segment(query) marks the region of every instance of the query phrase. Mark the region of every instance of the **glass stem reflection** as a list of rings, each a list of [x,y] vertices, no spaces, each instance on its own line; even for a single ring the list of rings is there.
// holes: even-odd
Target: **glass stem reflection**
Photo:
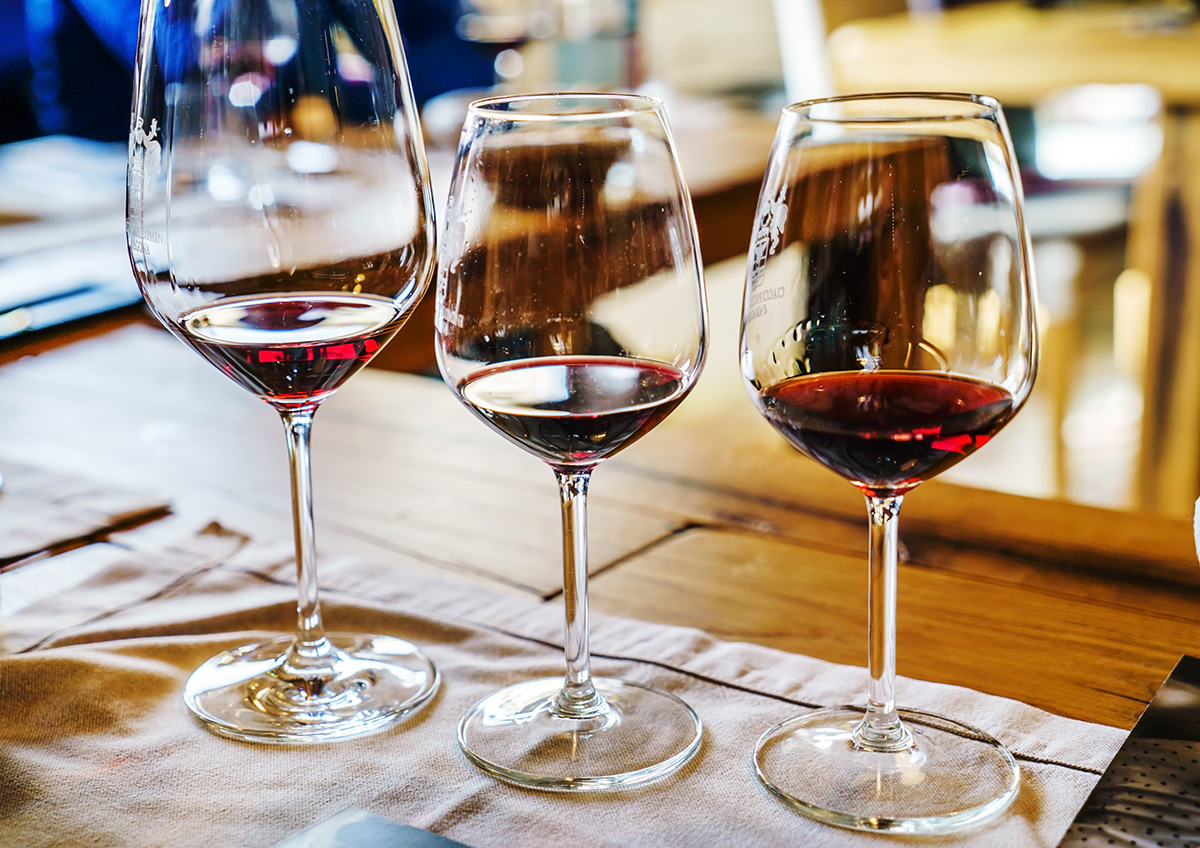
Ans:
[[[870,527],[868,621],[870,686],[864,719],[854,732],[854,742],[861,748],[885,752],[905,750],[912,746],[912,737],[900,721],[895,705],[897,578],[898,542],[898,517],[903,497],[869,497],[867,501]]]
[[[335,649],[326,638],[319,605],[310,462],[310,434],[313,414],[311,410],[288,410],[281,413],[287,439],[291,476],[293,520],[298,593],[297,620],[297,633],[288,654],[287,664],[291,670],[300,674],[327,671]],[[310,690],[309,695],[315,697],[319,692]]]
[[[564,685],[556,700],[554,711],[560,716],[572,718],[592,717],[603,711],[603,701],[595,689],[590,676],[589,630],[587,588],[588,572],[586,502],[590,471],[556,471],[562,505],[563,545],[563,595],[565,611],[565,628],[564,639],[566,666]]]

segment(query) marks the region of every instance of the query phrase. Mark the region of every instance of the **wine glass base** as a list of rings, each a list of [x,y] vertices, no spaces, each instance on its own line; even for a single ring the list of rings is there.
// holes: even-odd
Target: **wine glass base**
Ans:
[[[432,698],[440,684],[439,674],[429,659],[409,642],[395,637],[354,634],[331,634],[326,636],[336,649],[329,668],[297,675],[284,663],[293,638],[282,637],[225,651],[209,659],[190,676],[184,688],[184,701],[195,717],[214,733],[239,740],[289,744],[318,743],[379,732],[412,714]]]
[[[842,827],[868,831],[919,834],[945,834],[981,823],[1005,810],[1019,791],[1019,768],[1010,752],[991,736],[971,726],[920,711],[900,710],[899,715],[913,737],[913,747],[894,753],[871,752],[855,746],[851,736],[865,714],[859,707],[824,709],[791,719],[769,729],[759,740],[754,754],[757,777],[780,801],[807,816]]]
[[[476,766],[499,779],[524,786],[555,791],[601,791],[634,788],[662,778],[680,769],[699,749],[702,731],[701,720],[687,704],[674,696],[634,683],[602,677],[591,680],[605,702],[600,714],[591,718],[572,718],[556,715],[553,709],[564,682],[561,677],[539,679],[512,685],[481,699],[463,716],[458,727],[458,741],[463,751]]]

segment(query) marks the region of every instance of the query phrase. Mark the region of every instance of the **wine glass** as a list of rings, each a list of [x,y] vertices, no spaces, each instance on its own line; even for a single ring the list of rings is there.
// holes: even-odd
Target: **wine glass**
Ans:
[[[760,198],[748,268],[742,323],[741,370],[759,412],[798,450],[850,481],[866,495],[870,528],[868,694],[866,706],[819,710],[780,723],[759,738],[755,759],[758,777],[779,799],[813,818],[856,829],[933,834],[970,826],[1002,811],[1018,792],[1020,770],[1008,750],[982,730],[928,713],[897,709],[894,703],[898,514],[905,493],[982,447],[1016,414],[1032,390],[1037,360],[1033,286],[1019,179],[1001,107],[992,98],[958,94],[877,94],[804,102],[784,108]]]
[[[227,650],[202,665],[185,684],[185,704],[212,731],[242,740],[315,743],[385,729],[428,701],[438,687],[438,673],[416,646],[396,637],[325,633],[318,598],[309,457],[309,430],[317,407],[379,352],[411,314],[432,277],[434,236],[427,170],[393,6],[364,0],[151,0],[143,5],[129,146],[127,232],[132,265],[148,308],[170,331],[237,383],[274,407],[283,418],[290,461],[299,602],[296,635]]]
[[[468,409],[500,434],[551,466],[562,498],[566,674],[517,683],[481,699],[462,717],[457,738],[468,758],[491,775],[518,784],[556,790],[599,790],[635,787],[678,770],[700,747],[701,721],[682,700],[634,682],[590,676],[588,640],[586,498],[591,469],[651,430],[682,401],[699,375],[706,348],[706,311],[694,219],[661,101],[643,96],[576,93],[492,98],[471,103],[460,140],[441,250],[436,309],[437,355],[443,378]]]

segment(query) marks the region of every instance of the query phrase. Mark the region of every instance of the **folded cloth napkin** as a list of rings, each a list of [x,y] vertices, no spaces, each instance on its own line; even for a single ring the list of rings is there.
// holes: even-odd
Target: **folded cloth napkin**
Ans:
[[[697,630],[593,616],[594,670],[673,691],[692,705],[706,722],[702,750],[677,776],[635,791],[587,795],[546,794],[501,784],[472,767],[454,744],[456,720],[476,699],[509,682],[561,672],[561,605],[407,572],[401,564],[328,557],[322,563],[323,602],[329,627],[398,635],[420,644],[443,672],[443,689],[428,707],[392,732],[315,747],[282,747],[218,739],[189,718],[179,696],[188,673],[218,650],[293,627],[295,603],[291,557],[285,545],[256,542],[217,524],[167,549],[117,552],[72,588],[42,593],[8,617],[0,662],[0,842],[7,846],[269,846],[351,804],[474,846],[543,845],[630,846],[855,846],[907,844],[904,839],[840,830],[805,819],[775,801],[754,779],[750,752],[763,729],[808,707],[857,701],[865,689],[865,671],[756,646],[723,642]],[[1021,793],[1009,811],[989,825],[954,836],[911,840],[924,845],[1053,846],[1125,736],[1121,730],[1056,717],[1023,704],[954,687],[906,679],[901,690],[909,707],[940,710],[994,733],[1016,753],[1022,769]],[[32,580],[28,567],[5,577]]]
[[[167,500],[153,493],[126,489],[72,475],[49,471],[6,460],[0,463],[3,484],[0,488],[0,565],[51,549],[93,537],[103,531],[119,528],[167,511]]]

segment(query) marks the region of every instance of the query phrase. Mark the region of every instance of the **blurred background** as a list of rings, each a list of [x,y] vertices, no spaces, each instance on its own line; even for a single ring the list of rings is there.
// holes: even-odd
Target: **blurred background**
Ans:
[[[666,99],[695,204],[710,292],[714,336],[707,373],[687,415],[745,400],[737,373],[736,351],[742,279],[758,192],[780,107],[791,101],[837,93],[891,90],[970,91],[998,96],[1005,106],[1024,176],[1040,301],[1043,365],[1030,405],[990,448],[945,476],[959,483],[1110,507],[1190,515],[1200,483],[1200,2],[826,0],[395,0],[440,204],[467,102],[490,92],[578,89],[644,90]],[[121,258],[124,157],[139,6],[138,0],[0,0],[0,224],[0,337],[18,345],[29,334],[117,309],[137,321],[138,296]],[[384,367],[427,372],[432,365],[426,310],[379,360]],[[60,252],[31,256],[30,225],[59,221],[59,236],[33,245],[44,252],[83,238],[103,246],[92,260],[63,266]],[[59,296],[87,284],[92,300]],[[60,310],[29,310],[61,301]]]

